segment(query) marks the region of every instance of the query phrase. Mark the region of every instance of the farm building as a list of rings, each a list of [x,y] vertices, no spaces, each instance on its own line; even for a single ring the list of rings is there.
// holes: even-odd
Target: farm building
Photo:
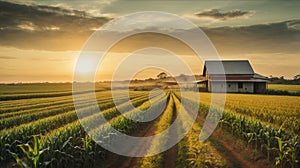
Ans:
[[[205,61],[202,76],[203,74],[204,80],[196,81],[195,85],[207,91],[212,92],[224,92],[239,93],[237,92],[244,93],[265,93],[268,81],[267,77],[265,77],[254,72],[253,69],[248,60],[228,60],[218,61],[213,60],[209,61]]]

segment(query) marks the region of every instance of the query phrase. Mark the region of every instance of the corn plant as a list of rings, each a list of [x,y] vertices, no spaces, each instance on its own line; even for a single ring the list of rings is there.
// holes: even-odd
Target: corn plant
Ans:
[[[276,137],[276,138],[278,142],[278,157],[274,158],[276,159],[276,165],[280,165],[281,167],[282,168],[283,168],[283,166],[287,156],[287,153],[285,149],[286,149],[287,145],[286,143],[283,143],[282,139],[278,137]]]
[[[36,168],[45,165],[49,164],[49,162],[45,162],[41,163],[40,160],[41,157],[44,152],[48,150],[48,148],[44,148],[44,145],[42,141],[39,136],[35,135],[33,137],[33,147],[31,147],[29,143],[18,145],[22,151],[25,158],[19,158],[21,157],[17,154],[9,151],[9,152],[15,159],[18,165],[23,168],[27,168],[31,167],[32,168]]]
[[[292,168],[294,168],[298,165],[297,164],[299,161],[297,157],[297,153],[299,158],[300,148],[300,143],[298,139],[298,137],[295,137],[293,138],[288,141],[287,148],[287,157],[290,164]]]
[[[187,134],[183,140],[178,144],[180,150],[182,150],[185,152],[179,151],[178,152],[178,157],[177,161],[178,167],[192,167],[196,168],[201,167],[199,168],[210,167],[226,167],[225,162],[211,154],[208,148],[208,145],[202,142],[199,142],[199,137],[198,137],[201,130],[199,123],[193,123],[192,128]],[[186,120],[191,117],[189,117],[189,111],[184,108],[186,107],[180,107],[180,101],[176,98],[174,98],[174,100],[177,111],[181,108],[182,115],[179,119],[181,126],[179,126],[179,131],[179,132],[183,132],[180,129],[184,129],[186,126]],[[196,103],[190,103],[192,104],[190,105],[194,104]]]
[[[83,166],[85,167],[89,167],[93,166],[92,163],[94,162],[94,158],[95,154],[93,147],[94,145],[92,140],[87,134],[82,140],[83,148],[82,146],[83,152],[83,159],[84,163]]]
[[[296,129],[290,128],[285,130],[285,122],[279,122],[282,123],[281,128],[277,129],[268,124],[270,122],[277,120],[278,116],[268,114],[258,113],[258,112],[254,114],[252,110],[244,110],[234,107],[230,108],[236,111],[226,110],[224,112],[220,124],[221,128],[230,131],[234,135],[238,137],[243,137],[249,145],[255,140],[255,149],[260,148],[260,151],[265,154],[268,160],[271,161],[276,160],[276,164],[285,167],[289,165],[294,168],[298,162],[299,158],[299,141],[300,141],[298,136],[294,136],[293,131],[288,130],[297,130],[298,126],[297,124]],[[200,109],[199,114],[206,116],[210,106],[200,103]],[[268,123],[262,123],[252,117],[248,117],[247,115],[256,115],[262,119],[267,119]],[[300,121],[293,119],[295,120],[291,120],[291,126],[295,125],[293,123]],[[189,101],[194,101],[185,97],[183,98]],[[285,116],[281,115],[278,117],[282,118]],[[291,119],[294,117],[286,117]],[[276,154],[278,156],[275,158]]]

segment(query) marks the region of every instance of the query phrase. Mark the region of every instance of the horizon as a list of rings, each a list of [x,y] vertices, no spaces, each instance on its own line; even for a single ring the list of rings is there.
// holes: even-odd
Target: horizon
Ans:
[[[16,84],[14,85],[23,84],[65,84],[82,83],[102,83],[117,82],[134,81],[139,81],[156,80],[162,80],[155,77],[148,77],[146,78],[138,78],[128,79],[112,81],[113,80],[107,80],[89,81],[84,82],[72,81],[42,81],[24,82],[0,82],[0,85],[5,84],[3,85]],[[283,76],[265,76],[269,79],[274,78],[278,78],[278,79],[282,77]],[[292,78],[284,78],[284,80],[288,81],[292,81],[296,79]],[[193,76],[198,77],[204,77],[204,76],[200,74],[196,74]],[[187,76],[191,76],[193,75],[181,74],[176,76],[175,77],[179,77],[181,75]],[[175,78],[173,77],[175,76],[167,76],[167,78]]]

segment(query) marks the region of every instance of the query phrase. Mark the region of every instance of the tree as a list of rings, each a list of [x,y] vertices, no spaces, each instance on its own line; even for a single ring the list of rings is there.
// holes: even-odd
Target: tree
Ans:
[[[299,74],[295,76],[294,75],[294,80],[300,80],[300,74]]]
[[[167,74],[164,72],[162,72],[158,74],[157,77],[159,79],[163,79],[167,77]]]

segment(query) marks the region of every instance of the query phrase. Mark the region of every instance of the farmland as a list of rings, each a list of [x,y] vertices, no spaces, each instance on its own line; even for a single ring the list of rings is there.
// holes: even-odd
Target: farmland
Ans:
[[[210,138],[202,143],[198,141],[199,135],[209,109],[211,98],[211,93],[202,93],[190,92],[184,96],[177,91],[165,90],[163,94],[157,94],[149,99],[149,91],[130,91],[130,102],[126,102],[126,93],[122,90],[117,91],[118,108],[116,108],[112,95],[106,84],[97,84],[95,88],[97,103],[102,112],[99,112],[97,107],[91,106],[86,92],[78,93],[79,103],[76,115],[71,92],[72,88],[71,84],[21,84],[17,85],[0,85],[0,167],[12,167],[17,163],[25,167],[151,167],[276,167],[299,167],[299,156],[300,116],[300,97],[294,96],[283,96],[230,94],[226,95],[226,103],[224,112],[217,128]],[[121,132],[129,135],[145,137],[160,133],[168,128],[178,116],[179,121],[176,125],[176,130],[170,131],[164,136],[136,145],[131,151],[136,152],[145,151],[149,153],[165,146],[171,136],[179,135],[185,127],[186,121],[191,113],[191,109],[199,109],[198,116],[191,129],[181,141],[170,149],[156,155],[142,158],[128,157],[121,156],[110,152],[94,142],[92,138],[88,136],[87,132],[100,139],[102,144],[109,145],[114,135],[106,131],[112,127]],[[162,106],[165,101],[166,106],[162,114],[154,120],[142,123],[127,118],[137,119],[146,116],[145,110],[150,109],[154,113]],[[100,113],[110,122],[99,124]],[[187,103],[183,106],[179,105],[183,98]],[[200,100],[191,99],[200,93]],[[218,111],[218,103],[213,106]],[[83,116],[79,122],[77,115]],[[81,124],[85,125],[89,129],[84,129]],[[150,147],[145,148],[146,144]],[[134,109],[130,104],[134,105]]]
[[[292,92],[300,92],[300,85],[295,85],[279,84],[268,84],[268,89],[274,90],[278,90]]]

